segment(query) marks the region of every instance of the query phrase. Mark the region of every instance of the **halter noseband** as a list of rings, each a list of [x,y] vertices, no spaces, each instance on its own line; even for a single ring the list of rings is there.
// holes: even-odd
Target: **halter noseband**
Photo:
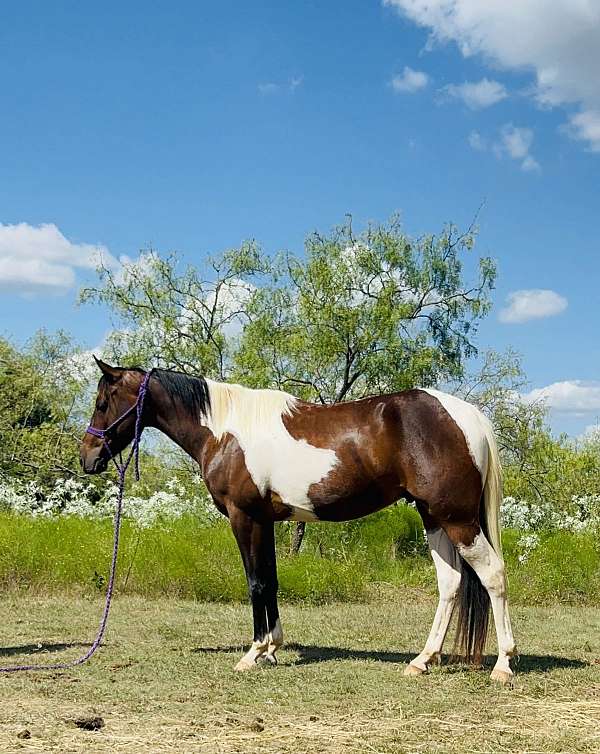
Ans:
[[[139,481],[139,443],[142,431],[141,422],[141,418],[145,396],[147,392],[149,381],[154,369],[150,369],[145,375],[140,385],[136,400],[133,405],[129,408],[106,428],[102,429],[94,427],[90,424],[86,429],[86,433],[102,440],[104,446],[107,450],[111,459],[114,463],[120,473],[124,473],[131,460],[133,454],[135,457],[135,465],[136,477]],[[134,411],[136,412],[136,419],[133,443],[130,455],[125,463],[119,466],[113,454],[107,441],[107,434]]]

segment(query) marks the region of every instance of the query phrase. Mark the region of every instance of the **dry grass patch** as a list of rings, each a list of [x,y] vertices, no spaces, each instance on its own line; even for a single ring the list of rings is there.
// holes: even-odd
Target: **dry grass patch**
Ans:
[[[17,674],[0,678],[0,752],[123,752],[137,753],[214,752],[225,754],[285,754],[355,752],[457,753],[524,752],[600,752],[600,678],[599,609],[590,608],[521,608],[515,611],[515,625],[522,654],[514,688],[501,688],[488,681],[489,669],[475,671],[458,666],[442,666],[421,679],[403,678],[404,663],[420,648],[428,630],[435,604],[416,593],[389,592],[367,605],[283,606],[283,621],[289,642],[276,669],[266,667],[241,675],[232,671],[250,631],[250,614],[246,606],[170,601],[116,600],[106,647],[84,668],[66,673]],[[40,662],[76,656],[95,629],[100,603],[73,598],[30,598],[14,595],[5,599],[1,612],[0,663],[18,662],[33,654]],[[105,726],[93,731],[77,728],[73,719],[101,717]]]

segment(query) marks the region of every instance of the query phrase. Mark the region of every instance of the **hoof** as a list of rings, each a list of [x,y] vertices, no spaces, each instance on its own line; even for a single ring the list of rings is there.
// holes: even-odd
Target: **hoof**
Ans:
[[[493,669],[490,676],[491,680],[499,683],[502,685],[507,685],[512,684],[513,680],[513,673],[498,669]]]
[[[236,672],[244,672],[256,668],[257,666],[255,661],[251,661],[243,658],[236,664],[235,669]]]
[[[417,666],[412,664],[408,664],[404,670],[404,676],[418,676],[426,673],[427,671]]]
[[[275,654],[267,654],[262,657],[264,661],[272,666],[276,666],[278,663]]]

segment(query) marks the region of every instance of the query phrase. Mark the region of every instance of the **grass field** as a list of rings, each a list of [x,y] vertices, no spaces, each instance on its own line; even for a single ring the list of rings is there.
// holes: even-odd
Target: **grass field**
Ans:
[[[388,584],[399,589],[416,588],[435,594],[436,584],[434,565],[424,542],[422,523],[415,509],[399,504],[357,521],[340,524],[316,524],[309,527],[300,555],[289,557],[290,528],[282,524],[277,527],[279,592],[284,601],[302,603],[367,601],[374,584]],[[119,593],[153,599],[190,599],[206,602],[238,602],[246,600],[247,586],[237,545],[226,519],[209,526],[191,515],[142,529],[125,520],[121,538],[117,587]],[[0,591],[63,595],[68,592],[91,597],[104,591],[113,534],[111,520],[70,516],[38,516],[16,515],[0,511]],[[591,533],[550,532],[540,535],[540,544],[524,563],[519,559],[521,531],[504,530],[503,545],[512,602],[526,605],[558,603],[600,605],[600,550],[598,537]]]
[[[521,655],[513,688],[495,686],[488,680],[489,671],[445,665],[418,679],[402,677],[403,666],[423,644],[433,614],[434,602],[419,590],[385,590],[366,603],[313,606],[283,605],[283,621],[287,642],[277,668],[264,667],[239,675],[232,670],[250,634],[250,609],[241,605],[120,597],[114,606],[106,644],[87,666],[63,673],[13,674],[0,677],[0,752],[122,752],[158,754],[169,752],[309,753],[360,752],[600,752],[600,609],[591,607],[517,607],[512,611]],[[99,599],[28,596],[8,593],[1,604],[0,662],[7,664],[29,659],[41,662],[63,660],[78,655],[95,630],[100,608]],[[105,720],[104,728],[94,732],[78,729],[71,720],[96,714]]]

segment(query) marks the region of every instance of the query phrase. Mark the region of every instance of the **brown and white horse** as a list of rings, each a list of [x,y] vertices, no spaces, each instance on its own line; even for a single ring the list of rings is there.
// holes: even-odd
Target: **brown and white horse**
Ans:
[[[239,671],[253,667],[261,656],[275,664],[275,652],[284,641],[278,612],[274,522],[285,520],[308,521],[344,521],[367,515],[403,498],[416,504],[423,520],[436,569],[440,599],[424,650],[405,668],[408,675],[422,674],[439,656],[455,605],[459,603],[459,637],[467,659],[480,661],[485,643],[490,602],[497,632],[499,655],[491,677],[506,683],[512,676],[509,660],[516,651],[508,613],[505,572],[501,551],[499,515],[501,496],[501,470],[492,425],[477,408],[455,397],[430,389],[417,389],[326,406],[307,403],[279,390],[256,390],[165,370],[154,370],[149,379],[142,417],[143,426],[157,427],[195,459],[217,508],[229,518],[245,566],[254,621],[254,641],[236,667]],[[100,430],[108,427],[134,405],[145,374],[142,370],[113,367],[98,361],[102,374],[91,424]],[[81,445],[81,464],[87,473],[105,471],[110,456],[123,450],[134,438],[135,417],[131,412],[109,430],[104,440],[87,433]]]

